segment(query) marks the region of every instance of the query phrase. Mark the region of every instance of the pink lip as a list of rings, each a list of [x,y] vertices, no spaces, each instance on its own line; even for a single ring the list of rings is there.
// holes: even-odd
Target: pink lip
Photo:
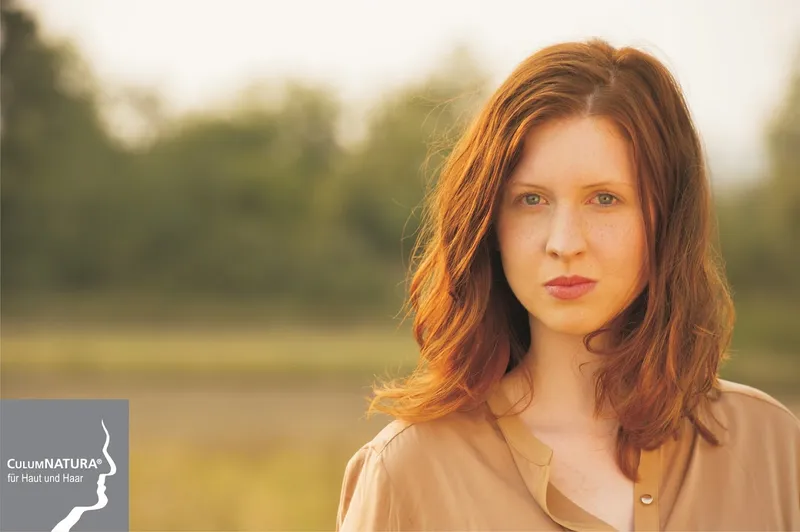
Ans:
[[[565,277],[561,276],[548,282],[545,287],[549,294],[561,300],[570,300],[579,298],[592,290],[597,283],[593,280],[578,276]]]
[[[576,299],[584,295],[590,291],[595,287],[596,282],[588,282],[569,286],[551,285],[546,286],[547,291],[553,296],[559,299],[566,300]]]

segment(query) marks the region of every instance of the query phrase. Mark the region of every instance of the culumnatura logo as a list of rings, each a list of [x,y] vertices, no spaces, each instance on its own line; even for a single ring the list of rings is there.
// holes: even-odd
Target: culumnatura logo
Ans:
[[[127,400],[69,400],[5,399],[0,401],[0,459],[3,469],[0,479],[0,532],[27,532],[40,531],[63,532],[127,532],[129,528],[128,455],[129,408]]]

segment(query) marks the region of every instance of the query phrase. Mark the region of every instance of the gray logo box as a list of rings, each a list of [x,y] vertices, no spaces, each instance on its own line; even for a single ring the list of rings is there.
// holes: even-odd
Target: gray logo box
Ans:
[[[2,468],[0,479],[0,532],[129,532],[129,400],[61,399],[1,399],[0,404],[0,461]]]

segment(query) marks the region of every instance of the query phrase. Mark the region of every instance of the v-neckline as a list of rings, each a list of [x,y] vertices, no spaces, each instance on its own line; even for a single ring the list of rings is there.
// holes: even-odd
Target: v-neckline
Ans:
[[[539,505],[551,519],[570,530],[591,532],[600,531],[616,531],[611,525],[578,505],[554,486],[550,481],[550,473],[553,456],[553,449],[543,442],[523,423],[518,414],[506,415],[513,409],[501,383],[497,383],[487,399],[487,404],[497,424],[511,451],[516,465],[530,493]],[[659,499],[658,492],[661,474],[661,447],[654,450],[641,450],[638,471],[640,480],[634,484],[634,530],[660,530],[660,523],[658,506]]]

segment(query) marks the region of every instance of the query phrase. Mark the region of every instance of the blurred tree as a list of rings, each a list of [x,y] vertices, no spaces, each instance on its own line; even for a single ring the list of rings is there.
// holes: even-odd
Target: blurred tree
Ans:
[[[796,61],[785,99],[779,103],[765,133],[768,150],[768,172],[763,179],[720,196],[718,204],[722,249],[737,305],[737,324],[734,336],[734,346],[748,350],[765,349],[793,356],[799,355],[800,329],[796,326],[800,287],[797,273],[800,269],[800,142],[800,61]]]
[[[800,298],[800,281],[796,278],[800,268],[800,48],[796,54],[795,68],[791,74],[790,82],[785,99],[779,107],[769,128],[767,139],[769,154],[769,172],[768,197],[770,206],[766,214],[766,226],[769,244],[774,249],[774,255],[778,262],[777,268],[781,284],[785,288],[790,286],[796,297]]]
[[[49,45],[43,42],[33,19],[13,2],[4,1],[0,8],[3,37],[1,57],[2,143],[0,211],[2,218],[2,288],[5,294],[23,291],[61,288],[88,289],[107,282],[110,274],[107,258],[114,245],[113,222],[117,211],[115,185],[125,166],[125,156],[109,140],[98,119],[91,76],[75,52],[67,46]]]
[[[144,207],[139,264],[161,264],[162,268],[143,271],[152,278],[143,281],[168,290],[194,293],[275,296],[299,287],[304,281],[298,277],[298,265],[303,259],[304,236],[314,227],[315,215],[310,209],[314,188],[331,176],[340,150],[335,135],[338,107],[325,90],[292,84],[285,105],[277,109],[258,107],[241,107],[227,114],[219,110],[186,118],[159,138],[139,160],[140,189],[137,203]]]
[[[799,235],[800,231],[800,67],[795,67],[785,98],[778,106],[766,132],[768,151],[768,172],[764,179],[721,196],[718,205],[722,246],[730,279],[737,293],[800,298],[800,283],[795,272],[800,271]]]
[[[377,253],[386,260],[396,261],[409,256],[420,221],[414,214],[428,189],[434,182],[440,166],[467,121],[474,115],[487,90],[487,74],[481,70],[471,50],[466,45],[458,45],[442,62],[432,75],[418,84],[403,87],[388,95],[372,113],[368,123],[366,140],[356,148],[342,169],[343,208],[347,227],[364,238]]]

